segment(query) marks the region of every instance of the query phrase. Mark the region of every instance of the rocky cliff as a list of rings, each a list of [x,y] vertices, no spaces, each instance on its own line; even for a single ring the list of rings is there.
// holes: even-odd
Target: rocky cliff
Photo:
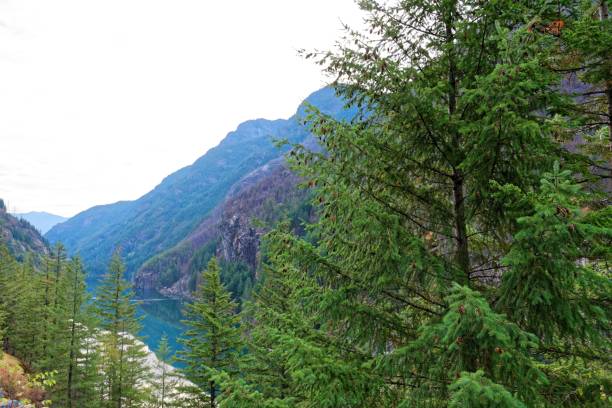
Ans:
[[[167,295],[174,296],[187,297],[195,287],[198,274],[212,255],[217,255],[222,262],[239,263],[247,266],[254,279],[257,268],[261,235],[267,231],[267,227],[285,215],[296,214],[296,209],[304,205],[307,192],[297,187],[299,180],[286,166],[283,158],[271,162],[249,174],[233,186],[226,199],[187,237],[174,247],[150,260],[135,275],[135,286],[141,290],[155,290]]]

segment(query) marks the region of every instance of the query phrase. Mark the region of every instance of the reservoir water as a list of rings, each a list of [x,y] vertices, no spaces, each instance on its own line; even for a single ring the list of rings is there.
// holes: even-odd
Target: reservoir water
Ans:
[[[157,351],[160,339],[164,333],[168,336],[170,346],[173,354],[181,348],[176,339],[183,333],[184,325],[180,322],[183,319],[182,312],[185,302],[179,299],[167,298],[155,293],[143,293],[138,295],[137,299],[139,303],[138,314],[143,318],[142,322],[143,328],[140,335],[144,337],[144,341],[152,351]]]

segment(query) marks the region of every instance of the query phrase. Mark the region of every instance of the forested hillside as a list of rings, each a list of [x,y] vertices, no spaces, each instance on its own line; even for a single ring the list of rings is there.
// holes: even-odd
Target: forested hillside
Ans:
[[[8,213],[4,201],[0,198],[0,245],[5,245],[12,254],[22,261],[29,254],[35,258],[41,255],[48,254],[49,250],[47,242],[40,234],[28,221],[14,217]]]
[[[273,139],[287,139],[294,143],[302,143],[310,134],[300,123],[298,119],[306,110],[302,107],[295,116],[287,120],[269,120],[259,119],[243,123],[217,146],[209,151],[192,165],[180,170],[164,179],[155,189],[138,200],[94,207],[53,228],[45,235],[52,243],[62,241],[71,253],[79,253],[93,277],[100,276],[116,246],[122,247],[128,272],[130,276],[147,260],[157,254],[172,247],[194,230],[197,226],[215,207],[221,203],[232,186],[249,173],[271,161],[280,157],[286,149],[277,149]],[[350,111],[344,111],[342,99],[337,99],[332,89],[323,89],[306,98],[306,102],[336,117],[349,117]]]
[[[277,159],[256,170],[234,185],[223,202],[213,210],[195,230],[173,248],[158,255],[147,261],[135,275],[135,288],[146,290],[154,290],[170,296],[189,297],[196,288],[199,274],[212,256],[218,255],[224,271],[224,279],[237,297],[245,295],[255,282],[260,256],[259,248],[261,236],[280,219],[291,217],[297,227],[311,216],[306,191],[298,188],[299,178],[288,169],[283,159]]]

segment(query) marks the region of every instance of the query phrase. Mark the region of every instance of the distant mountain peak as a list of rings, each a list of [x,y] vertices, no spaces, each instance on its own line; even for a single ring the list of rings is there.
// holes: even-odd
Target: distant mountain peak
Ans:
[[[25,213],[16,213],[12,215],[18,218],[24,219],[34,226],[41,234],[44,234],[56,225],[63,222],[68,218],[42,211],[32,211]]]

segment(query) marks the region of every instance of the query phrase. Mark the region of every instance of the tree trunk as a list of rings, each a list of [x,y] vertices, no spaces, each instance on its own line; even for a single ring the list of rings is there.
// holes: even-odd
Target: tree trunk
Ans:
[[[608,119],[609,145],[609,149],[612,150],[612,80],[609,76],[606,80],[606,90],[608,113]],[[600,19],[602,21],[609,19],[609,12],[606,0],[601,0],[599,9]],[[608,68],[611,68],[612,64],[612,59],[608,54],[607,63]],[[611,168],[612,167],[612,163],[610,163]]]
[[[464,176],[459,167],[463,159],[460,136],[455,128],[451,127],[451,134],[453,150],[452,155],[454,159],[452,164],[453,168],[453,202],[456,234],[455,238],[456,242],[455,259],[462,273],[457,279],[462,283],[468,283],[470,270],[469,253],[465,211],[464,182]],[[452,125],[453,119],[457,106],[457,69],[453,45],[454,41],[454,34],[453,32],[456,2],[452,2],[445,11],[447,15],[445,23],[446,33],[446,41],[449,46],[448,55],[448,105],[449,121]]]
[[[75,344],[76,322],[76,315],[78,311],[78,282],[78,270],[74,271],[75,276],[73,290],[73,304],[72,317],[70,346],[69,367],[68,374],[67,395],[69,403],[69,407],[73,408],[72,387],[73,379],[73,375],[75,355]]]
[[[211,381],[210,384],[210,407],[213,408],[215,407],[215,403],[216,395],[215,385],[214,381]]]
[[[458,281],[465,283],[469,283],[470,266],[469,253],[464,200],[465,202],[463,187],[464,189],[463,177],[462,173],[458,169],[453,176],[454,212],[455,217],[456,241],[456,261],[463,274]]]

